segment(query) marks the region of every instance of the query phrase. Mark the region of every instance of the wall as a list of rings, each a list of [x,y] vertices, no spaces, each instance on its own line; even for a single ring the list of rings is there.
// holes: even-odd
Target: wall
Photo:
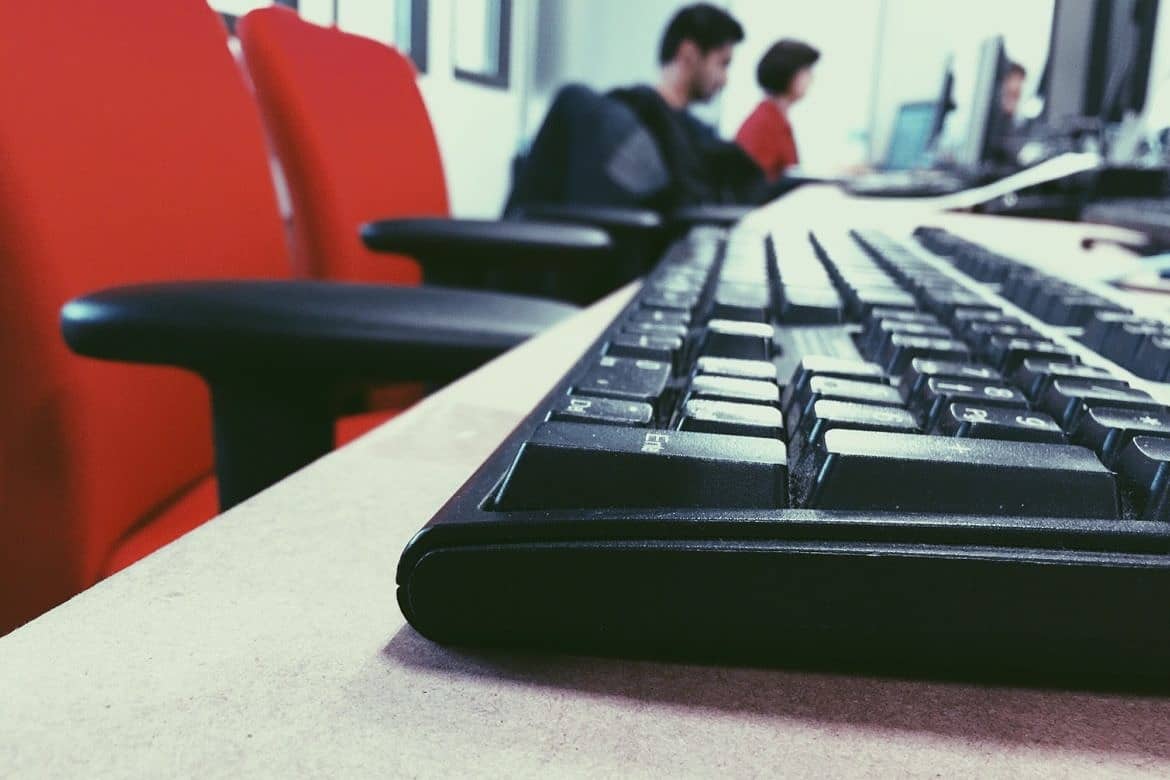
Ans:
[[[745,28],[747,38],[736,50],[728,85],[723,95],[720,128],[725,136],[732,137],[763,95],[756,82],[755,73],[760,56],[779,38],[788,37],[804,40],[822,51],[822,58],[814,70],[814,82],[807,97],[792,109],[791,116],[802,165],[811,172],[833,173],[848,165],[862,162],[866,157],[873,88],[872,64],[877,56],[877,29],[882,3],[872,0],[820,0],[816,4],[795,0],[732,0],[729,8]]]
[[[529,103],[525,112],[524,135],[528,140],[536,133],[557,88],[567,83],[582,83],[600,91],[636,83],[655,83],[658,78],[657,54],[662,33],[668,21],[678,9],[687,3],[680,0],[538,0],[533,67]],[[708,108],[705,117],[712,121],[718,117],[718,105]]]
[[[455,216],[490,218],[499,216],[511,184],[511,161],[518,149],[530,72],[535,0],[513,0],[510,87],[504,90],[456,80],[452,74],[452,15],[460,0],[430,0],[428,72],[420,78],[420,85],[434,124],[444,163]]]

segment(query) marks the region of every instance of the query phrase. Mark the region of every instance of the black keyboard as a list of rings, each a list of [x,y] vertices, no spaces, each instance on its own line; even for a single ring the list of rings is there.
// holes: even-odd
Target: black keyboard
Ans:
[[[1119,675],[1164,680],[1170,669],[1170,411],[1164,386],[1140,378],[1165,379],[1170,361],[1170,327],[1130,311],[1115,299],[1048,275],[940,230],[920,228],[914,241],[871,231],[761,232],[742,225],[729,232],[700,228],[670,248],[633,300],[518,428],[410,543],[398,564],[398,599],[405,616],[420,633],[443,643],[524,646],[610,654],[876,669],[922,674],[1092,678]]]

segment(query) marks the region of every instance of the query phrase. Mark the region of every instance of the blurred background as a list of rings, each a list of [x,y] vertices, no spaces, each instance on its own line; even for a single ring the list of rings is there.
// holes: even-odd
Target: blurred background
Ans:
[[[497,216],[509,190],[511,160],[531,142],[558,87],[578,82],[600,90],[657,80],[657,47],[666,21],[685,3],[677,0],[331,0],[284,0],[306,18],[389,43],[410,52],[421,72],[420,83],[438,134],[456,215]],[[789,0],[715,0],[743,24],[747,39],[736,48],[727,88],[714,100],[694,112],[730,138],[762,96],[753,75],[760,55],[778,37],[802,38],[823,52],[809,96],[793,109],[792,117],[803,166],[815,172],[880,161],[885,156],[899,105],[937,99],[945,69],[950,62],[957,96],[970,91],[982,39],[1002,35],[1007,56],[1027,69],[1021,113],[1040,112],[1035,96],[1048,57],[1055,0],[822,0],[812,3]],[[1170,125],[1170,60],[1167,55],[1170,32],[1164,2],[1159,13],[1148,97],[1141,120],[1150,137]],[[269,3],[262,0],[211,0],[212,6],[230,17]],[[961,135],[967,121],[961,101],[947,120],[941,143]],[[506,21],[504,52],[494,30]]]

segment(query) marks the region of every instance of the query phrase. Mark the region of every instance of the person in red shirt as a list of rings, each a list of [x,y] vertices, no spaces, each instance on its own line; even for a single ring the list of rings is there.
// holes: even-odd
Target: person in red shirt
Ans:
[[[805,95],[811,83],[813,67],[820,58],[820,52],[806,43],[790,39],[783,39],[772,45],[761,59],[757,68],[757,81],[767,95],[744,122],[736,135],[736,141],[757,163],[770,181],[776,181],[787,168],[797,164],[799,159],[792,128],[788,118],[788,110]]]

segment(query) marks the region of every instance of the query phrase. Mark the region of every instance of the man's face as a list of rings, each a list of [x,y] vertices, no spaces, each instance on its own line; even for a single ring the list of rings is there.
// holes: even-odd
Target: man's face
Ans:
[[[1011,73],[1004,80],[1002,84],[1000,93],[1002,110],[1010,116],[1014,116],[1021,100],[1024,78],[1017,73]]]
[[[726,85],[728,78],[728,69],[732,58],[733,44],[727,44],[703,54],[698,48],[694,47],[694,60],[695,66],[692,72],[691,87],[691,99],[698,102],[708,102]]]

